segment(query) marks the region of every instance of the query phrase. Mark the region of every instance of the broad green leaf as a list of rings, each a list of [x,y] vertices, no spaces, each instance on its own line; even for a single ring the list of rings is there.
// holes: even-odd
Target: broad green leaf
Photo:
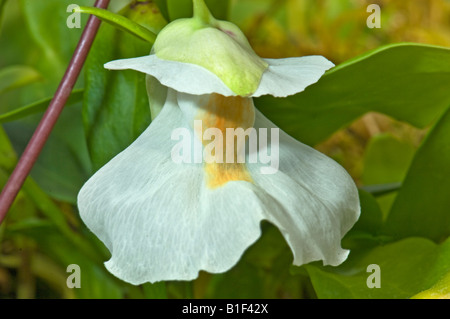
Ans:
[[[390,241],[391,238],[382,235],[381,232],[383,220],[382,212],[376,199],[370,194],[363,190],[359,190],[359,194],[361,209],[361,215],[356,223],[344,237],[342,241],[342,247],[349,249],[352,251],[356,250],[367,249]]]
[[[408,298],[436,284],[442,276],[450,270],[450,239],[440,246],[425,238],[409,238],[388,245],[380,246],[362,254],[355,254],[351,253],[348,261],[339,267],[325,267],[314,264],[310,264],[305,266],[311,277],[312,283],[319,298],[337,298],[341,299],[356,298],[368,299],[379,298],[391,299],[396,298]],[[367,267],[373,264],[380,266],[380,288],[368,288],[367,279],[373,272],[367,272]]]
[[[31,52],[24,50],[19,50],[19,48],[27,47],[32,41],[27,32],[26,27],[24,29],[25,21],[20,11],[19,1],[2,1],[2,19],[0,27],[0,68],[4,68],[13,65],[24,65],[24,57],[30,55]],[[15,36],[7,36],[8,34],[12,34],[14,30],[21,30],[21,32]]]
[[[386,233],[397,237],[420,236],[427,237],[438,242],[450,236],[450,198],[449,194],[450,184],[450,108],[433,128],[417,152],[400,191],[393,205],[386,224]]]
[[[19,108],[14,110],[0,115],[0,123],[4,123],[17,120],[30,115],[42,112],[44,112],[49,105],[53,97],[50,97],[43,99],[25,106]],[[71,94],[68,99],[66,103],[66,107],[73,105],[78,102],[82,99],[84,90],[82,89],[75,89]]]
[[[401,183],[406,175],[407,171],[416,151],[415,147],[407,142],[401,141],[390,134],[386,133],[373,137],[370,141],[365,151],[362,176],[362,180],[365,185],[378,185],[382,184],[393,185],[397,185],[394,183]],[[386,217],[396,197],[396,192],[389,192],[383,196],[379,196],[378,200]]]
[[[263,280],[264,280],[264,274],[263,270],[251,264],[246,263],[242,263],[232,269],[221,275],[214,275],[214,276],[209,284],[207,295],[206,295],[208,299],[220,299],[235,298],[240,299],[259,298],[265,298],[265,292]],[[233,285],[228,284],[233,281]]]
[[[149,124],[150,120],[149,104],[146,91],[145,74],[130,70],[120,71],[112,71],[104,69],[103,65],[112,60],[146,55],[150,53],[151,45],[140,40],[126,33],[121,32],[108,25],[102,25],[85,65],[85,79],[86,83],[83,110],[83,116],[86,132],[89,151],[95,171],[102,166],[136,139]],[[147,13],[147,24],[155,20],[153,14],[161,15],[150,10]],[[133,12],[133,8],[130,7],[123,12],[127,17]],[[139,16],[139,21],[143,24],[143,17]],[[134,7],[139,11],[139,7]]]
[[[382,225],[382,216],[380,208],[375,199],[372,195],[362,190],[359,190],[359,194],[361,209],[361,214],[356,224],[352,227],[351,231],[363,231],[368,233],[375,234],[379,231]]]
[[[372,111],[380,112],[418,127],[424,127],[439,117],[450,103],[450,50],[446,48],[412,43],[401,43],[382,47],[344,63],[327,72],[316,84],[310,86],[303,92],[287,98],[277,98],[266,96],[256,99],[255,104],[265,115],[281,128],[294,137],[308,144],[313,145],[327,138],[333,133],[367,112]]]
[[[375,136],[371,139],[365,151],[362,178],[364,185],[379,184],[402,182],[407,172],[416,150],[414,146],[406,142],[401,141],[390,134],[387,133]]]
[[[20,0],[21,8],[27,24],[29,32],[35,44],[38,46],[42,53],[39,57],[39,67],[48,70],[53,70],[53,75],[51,72],[43,73],[51,78],[59,80],[66,67],[71,58],[82,32],[82,28],[74,28],[70,29],[67,25],[67,19],[72,12],[67,12],[68,6],[74,2],[71,0],[50,0],[46,1]],[[80,6],[87,5],[91,5],[93,1],[85,0],[75,2]],[[84,26],[87,20],[87,16],[82,16],[81,26]],[[55,67],[60,72],[54,72]]]
[[[67,1],[49,0],[41,3],[34,1],[25,0],[21,1],[8,1],[5,7],[4,27],[0,36],[0,68],[18,65],[27,66],[36,70],[40,75],[40,80],[5,93],[0,96],[0,112],[4,113],[29,104],[53,95],[69,62],[81,34],[81,29],[69,29],[66,25],[66,18],[68,14],[64,5]],[[76,86],[81,87],[81,80]],[[44,51],[48,51],[47,55]]]
[[[166,21],[170,21],[170,19],[167,6],[167,1],[165,0],[156,0],[154,1],[157,6],[161,12],[162,15]]]
[[[78,102],[77,104],[68,108],[64,109],[31,172],[31,175],[36,181],[48,194],[54,198],[72,203],[76,203],[76,197],[79,190],[84,183],[89,177],[91,169],[91,164],[88,156],[81,116],[81,106]],[[34,114],[20,121],[5,123],[4,127],[9,136],[12,143],[17,154],[22,154],[32,135],[36,127],[36,123],[42,118],[42,114]]]
[[[33,68],[28,66],[20,65],[15,65],[13,66],[7,67],[0,70],[0,94],[13,89],[35,82],[41,78],[40,74]]]
[[[41,80],[20,88],[5,93],[0,96],[0,112],[4,113],[16,110],[47,98],[53,96],[73,53],[81,34],[81,29],[69,29],[66,24],[66,20],[69,14],[66,10],[71,1],[50,0],[41,2],[29,0],[8,1],[5,7],[4,27],[0,37],[0,65],[26,65],[31,66],[37,70],[41,76]],[[75,202],[78,189],[87,178],[90,167],[80,114],[80,106],[74,106],[73,110],[67,109],[63,111],[49,140],[43,150],[32,173],[39,185],[55,198]],[[32,134],[41,118],[41,114],[36,114],[14,122],[4,124],[5,130],[10,138],[16,152],[20,155],[29,141]],[[79,4],[90,3],[92,1],[82,0]],[[76,87],[80,87],[83,81],[78,81]]]

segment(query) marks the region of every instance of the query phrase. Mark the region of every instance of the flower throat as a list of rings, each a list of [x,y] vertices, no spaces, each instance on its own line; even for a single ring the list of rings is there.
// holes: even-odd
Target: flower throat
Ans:
[[[214,150],[211,150],[211,155],[216,158],[207,160],[204,167],[206,174],[207,183],[208,187],[213,188],[219,187],[224,185],[230,181],[243,181],[252,182],[251,177],[247,170],[245,163],[241,163],[238,157],[245,153],[245,141],[244,143],[234,135],[231,139],[227,135],[227,128],[235,130],[240,128],[246,130],[253,127],[255,116],[255,110],[251,98],[245,98],[237,96],[233,97],[227,97],[217,94],[212,94],[205,105],[202,105],[196,119],[202,121],[202,132],[195,132],[197,136],[204,136],[207,129],[214,128],[220,130],[223,138],[218,138],[215,136]],[[208,147],[210,142],[201,138],[203,146]]]

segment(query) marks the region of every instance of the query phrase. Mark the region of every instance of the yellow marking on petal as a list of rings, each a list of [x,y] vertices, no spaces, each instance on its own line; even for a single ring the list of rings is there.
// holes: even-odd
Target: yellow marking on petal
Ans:
[[[227,97],[217,94],[212,94],[206,104],[199,106],[201,110],[197,119],[202,120],[202,137],[207,128],[214,128],[219,129],[222,133],[223,141],[216,141],[216,148],[222,148],[223,159],[221,163],[211,162],[213,163],[205,163],[205,169],[208,187],[213,188],[219,187],[224,185],[230,181],[243,181],[252,182],[252,178],[247,170],[245,163],[237,163],[238,147],[243,147],[244,145],[238,146],[237,137],[232,140],[227,140],[226,128],[234,129],[241,128],[245,130],[254,126],[255,112],[252,99],[238,96]],[[233,151],[233,163],[227,163],[226,159],[227,152]],[[204,147],[212,141],[202,139]]]
[[[218,187],[223,186],[228,182],[233,181],[244,181],[251,182],[253,181],[244,163],[206,163],[204,168],[206,173],[207,179],[207,184],[209,188],[213,189]]]

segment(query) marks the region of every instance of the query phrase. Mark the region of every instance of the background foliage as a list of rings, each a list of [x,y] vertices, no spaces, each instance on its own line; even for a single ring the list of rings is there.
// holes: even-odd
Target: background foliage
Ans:
[[[0,298],[7,298],[278,298],[397,298],[449,296],[450,272],[450,102],[450,0],[408,1],[379,0],[382,14],[382,29],[369,29],[366,25],[368,1],[360,0],[238,0],[208,0],[207,4],[216,17],[230,20],[240,26],[260,56],[271,58],[317,54],[326,56],[337,65],[318,82],[302,93],[287,99],[260,97],[255,102],[256,106],[280,127],[301,141],[311,145],[340,162],[351,174],[360,188],[362,214],[359,221],[343,240],[343,246],[352,250],[348,260],[339,267],[324,267],[319,262],[297,267],[292,266],[292,254],[277,229],[269,224],[263,224],[263,237],[245,253],[237,266],[227,273],[215,275],[203,273],[192,283],[172,282],[134,286],[124,283],[108,273],[102,265],[110,253],[80,222],[75,204],[77,192],[90,175],[133,141],[151,123],[144,75],[133,71],[111,72],[103,69],[103,64],[111,60],[148,54],[151,48],[149,44],[103,22],[76,87],[42,154],[0,229]],[[30,0],[10,1],[0,0],[0,180],[0,185],[4,185],[56,89],[81,34],[81,29],[68,29],[66,25],[68,0]],[[157,33],[170,20],[192,15],[191,0],[161,0],[142,3],[114,0],[109,7]],[[66,285],[68,264],[77,264],[82,268],[81,289],[69,289]],[[368,289],[366,267],[377,263],[381,269],[381,288]],[[90,6],[94,1],[76,0],[77,4]],[[82,16],[82,27],[88,18]]]

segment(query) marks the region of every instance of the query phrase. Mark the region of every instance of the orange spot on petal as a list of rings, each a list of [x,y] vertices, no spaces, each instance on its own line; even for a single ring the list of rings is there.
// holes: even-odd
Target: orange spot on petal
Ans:
[[[222,148],[223,159],[221,163],[205,163],[205,170],[208,187],[213,188],[219,187],[224,185],[230,181],[243,181],[252,182],[252,178],[248,172],[245,163],[237,163],[238,148],[237,137],[232,140],[227,140],[226,128],[234,129],[241,128],[245,130],[252,127],[254,123],[255,111],[252,99],[238,96],[232,97],[227,97],[217,94],[212,94],[206,105],[202,105],[197,120],[202,120],[202,135],[209,128],[214,128],[219,129],[222,133],[223,141],[214,141],[216,148]],[[226,153],[232,148],[235,160],[231,163],[226,163]],[[212,142],[208,140],[202,140],[204,146]]]

